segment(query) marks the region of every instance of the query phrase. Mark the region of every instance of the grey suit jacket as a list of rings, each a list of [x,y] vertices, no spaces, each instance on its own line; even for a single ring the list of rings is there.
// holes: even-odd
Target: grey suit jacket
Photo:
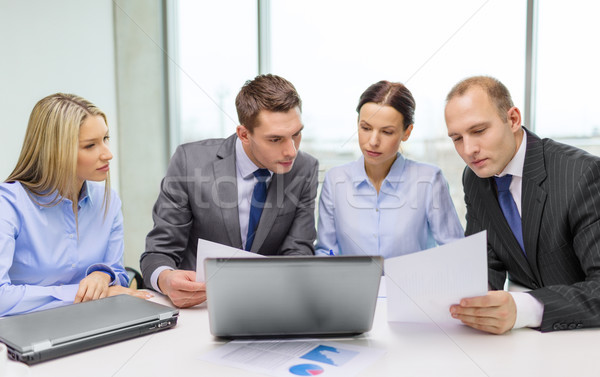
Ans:
[[[528,131],[522,186],[522,224],[526,257],[521,250],[499,206],[493,178],[479,179],[468,166],[463,173],[463,181],[467,211],[467,228],[465,234],[470,235],[485,229],[488,233],[488,276],[491,289],[502,289],[508,271],[510,280],[532,289],[531,294],[544,304],[544,310],[541,331],[548,331],[600,326],[600,159],[579,149],[547,139],[542,140],[534,134]]]
[[[236,134],[226,139],[210,139],[179,146],[171,159],[166,175],[161,184],[161,190],[153,209],[154,226],[146,238],[146,250],[141,257],[141,268],[146,286],[150,286],[150,276],[159,266],[168,266],[175,269],[196,270],[197,239],[200,238],[242,249],[239,219],[235,154]],[[252,246],[251,251],[265,255],[314,255],[314,241],[316,237],[314,217],[314,208],[317,189],[318,163],[315,158],[299,151],[291,171],[285,174],[273,174],[268,190],[266,201]]]

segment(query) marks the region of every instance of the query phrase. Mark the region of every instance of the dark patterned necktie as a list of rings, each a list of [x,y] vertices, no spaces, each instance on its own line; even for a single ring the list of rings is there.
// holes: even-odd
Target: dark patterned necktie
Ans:
[[[266,182],[270,175],[269,169],[258,169],[253,173],[258,181],[254,188],[252,198],[249,219],[248,230],[245,248],[248,252],[250,250],[255,237],[256,231],[264,206],[267,194],[267,187]]]
[[[502,211],[510,227],[522,250],[525,254],[522,230],[522,222],[514,199],[509,189],[512,179],[512,175],[508,174],[502,177],[494,177],[496,182],[498,193],[498,200]]]

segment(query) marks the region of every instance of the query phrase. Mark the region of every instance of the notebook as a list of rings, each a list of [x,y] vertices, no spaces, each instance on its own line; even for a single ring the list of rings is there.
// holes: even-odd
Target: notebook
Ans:
[[[372,326],[378,291],[382,273],[383,258],[378,256],[337,256],[333,257],[292,257],[246,258],[206,258],[205,263],[206,284],[210,331],[214,336],[229,338],[278,337],[298,336],[303,337],[356,335],[370,330]]]
[[[33,364],[131,338],[173,327],[177,321],[179,310],[128,295],[119,295],[106,298],[0,319],[0,342],[7,344],[9,357],[15,360]]]

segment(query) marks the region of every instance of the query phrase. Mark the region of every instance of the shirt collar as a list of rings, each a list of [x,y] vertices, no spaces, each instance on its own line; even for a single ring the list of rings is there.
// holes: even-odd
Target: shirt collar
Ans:
[[[87,201],[91,204],[93,204],[92,196],[91,194],[93,190],[93,187],[88,184],[88,181],[84,181],[84,183],[81,191],[79,197],[79,202],[78,202],[80,206],[86,201]]]
[[[527,133],[523,129],[523,137],[519,148],[517,152],[511,161],[507,165],[503,171],[496,176],[501,177],[507,174],[518,177],[522,178],[523,174],[523,170],[526,151],[527,137]]]
[[[72,203],[70,199],[64,198],[59,195],[58,190],[54,190],[51,194],[47,195],[42,195],[32,194],[37,202],[43,206],[49,204],[53,202],[57,204],[63,201],[70,204]],[[81,207],[87,200],[92,205],[91,191],[93,190],[91,186],[89,186],[87,181],[84,181],[79,197],[78,204]]]
[[[364,166],[364,156],[361,156],[353,165],[351,171],[351,177],[354,188],[358,188],[362,184],[366,182],[369,183]]]
[[[382,184],[382,186],[389,185],[392,189],[396,189],[400,181],[405,164],[405,159],[402,154],[398,152],[396,158]],[[367,175],[364,164],[364,156],[361,156],[358,161],[354,164],[352,171],[352,177],[354,188],[357,189],[360,185],[365,184],[372,185]]]
[[[235,152],[236,156],[236,166],[238,175],[245,179],[253,178],[253,172],[260,168],[255,165],[246,153],[239,138],[236,138]],[[269,171],[271,177],[273,173]]]
[[[397,153],[396,159],[392,165],[386,177],[383,182],[383,185],[387,185],[391,188],[395,190],[398,186],[400,182],[404,169],[406,160],[401,153]]]

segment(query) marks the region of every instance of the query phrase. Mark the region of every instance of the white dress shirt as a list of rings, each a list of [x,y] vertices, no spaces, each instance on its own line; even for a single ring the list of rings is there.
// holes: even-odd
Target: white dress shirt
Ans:
[[[242,247],[245,249],[248,230],[250,210],[254,187],[258,181],[254,174],[254,173],[258,168],[248,156],[244,150],[239,137],[236,141],[236,170],[238,201],[238,211],[240,228],[242,243]],[[266,182],[268,186],[272,178],[273,173],[269,170],[270,176]]]
[[[543,304],[531,295],[524,292],[510,292],[515,302],[517,310],[517,316],[513,328],[532,327],[538,327],[541,325],[544,308]],[[523,170],[526,152],[527,134],[523,129],[523,136],[520,147],[515,155],[502,172],[496,176],[501,177],[511,173],[512,179],[509,190],[514,199],[520,216],[521,216],[521,207]]]

